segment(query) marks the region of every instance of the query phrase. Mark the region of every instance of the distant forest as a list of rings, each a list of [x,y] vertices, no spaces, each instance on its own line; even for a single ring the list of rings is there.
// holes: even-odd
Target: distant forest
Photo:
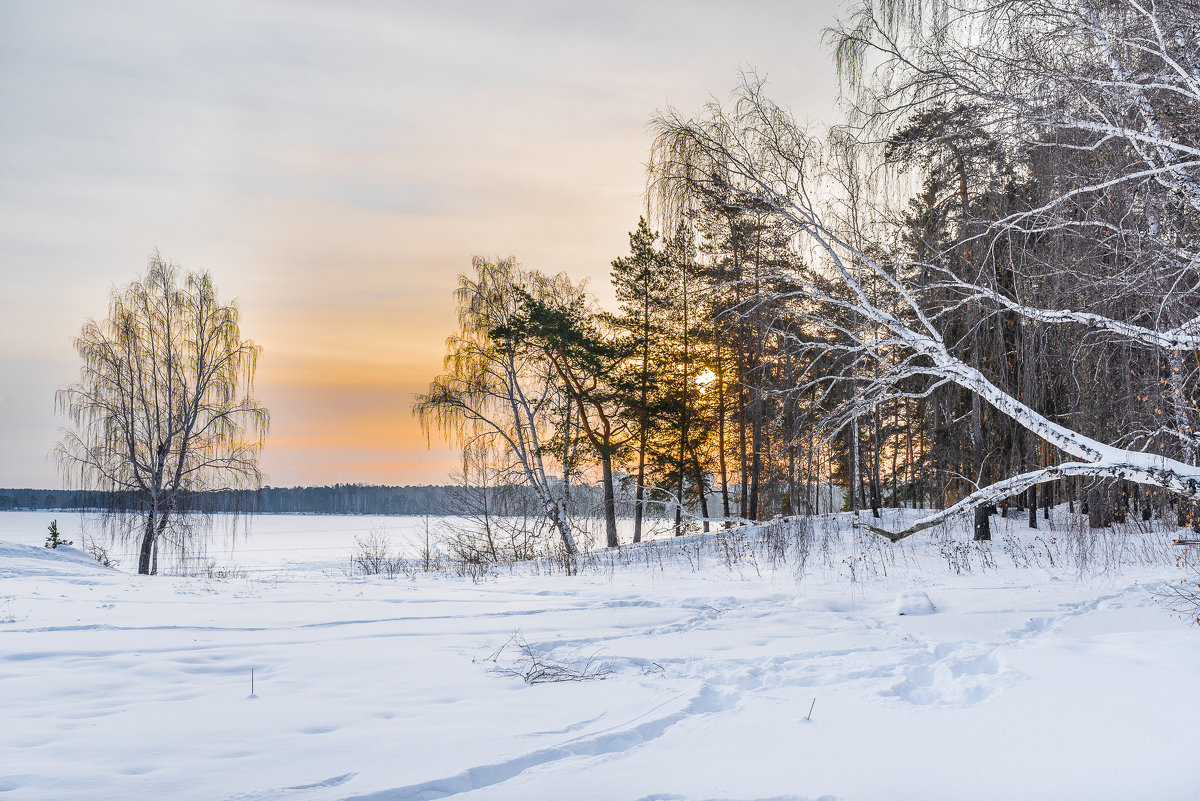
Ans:
[[[352,484],[339,484],[330,486],[279,488],[267,487],[257,490],[231,490],[206,492],[191,496],[189,510],[211,512],[343,514],[433,515],[444,514],[452,507],[451,498],[457,488],[448,486],[372,486]],[[133,499],[114,493],[82,490],[0,489],[0,510],[87,510],[128,509],[134,506]]]
[[[293,514],[452,515],[471,515],[481,501],[479,488],[469,489],[452,485],[406,486],[384,486],[349,484],[337,484],[330,486],[279,488],[267,487],[257,490],[220,490],[193,494],[185,503],[189,511],[220,513]],[[58,490],[18,488],[0,490],[0,511],[31,510],[131,510],[137,506],[133,496],[92,490]],[[497,515],[525,515],[535,512],[537,499],[527,488],[515,486],[488,487],[486,505]],[[586,486],[571,487],[572,513],[583,515],[596,512],[601,501],[598,489]],[[622,498],[622,511],[627,513],[632,500]]]

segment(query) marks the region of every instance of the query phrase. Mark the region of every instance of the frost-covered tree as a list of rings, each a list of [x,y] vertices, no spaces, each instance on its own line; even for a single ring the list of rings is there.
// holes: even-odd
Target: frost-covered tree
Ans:
[[[928,305],[923,291],[911,281],[914,265],[903,265],[879,218],[872,218],[862,206],[871,198],[848,191],[855,178],[837,148],[809,135],[784,111],[763,96],[760,84],[750,81],[728,108],[712,102],[692,120],[670,111],[658,118],[651,164],[653,197],[659,212],[670,218],[694,193],[733,196],[743,207],[764,206],[790,226],[801,247],[811,252],[838,290],[796,274],[782,273],[770,300],[780,309],[787,307],[791,321],[838,334],[810,346],[826,353],[848,354],[875,369],[851,374],[856,391],[843,410],[850,418],[898,399],[923,398],[944,385],[955,384],[972,393],[1059,452],[1065,460],[983,485],[954,505],[891,537],[896,539],[935,524],[950,514],[982,506],[1024,491],[1036,484],[1071,476],[1105,477],[1159,486],[1193,499],[1200,498],[1200,470],[1183,460],[1140,451],[1094,437],[1047,418],[952,351],[939,324],[946,308]],[[1149,342],[1156,337],[1190,338],[1188,330],[1164,332],[1095,316],[1068,315],[1093,321],[1095,325],[1122,326]],[[1009,309],[1022,314],[1019,303]],[[983,281],[969,285],[987,288]]]
[[[1194,247],[1200,220],[1200,2],[1143,3],[1136,0],[969,0],[965,2],[884,0],[860,5],[849,24],[834,33],[839,63],[856,103],[854,119],[861,141],[891,138],[946,108],[971,110],[970,117],[904,140],[910,157],[933,163],[956,151],[956,142],[981,138],[1012,154],[1007,207],[975,208],[962,225],[974,229],[966,239],[981,264],[993,266],[989,275],[960,269],[953,259],[935,258],[943,288],[957,308],[1028,343],[1039,338],[1050,347],[1023,349],[1019,386],[1005,387],[1028,395],[1036,386],[1057,385],[1045,399],[1045,411],[1060,405],[1084,431],[1196,464],[1196,365],[1191,364],[1200,309],[1200,252]],[[1072,375],[1089,379],[1076,402],[1067,401]],[[1046,351],[1056,363],[1046,373]]]

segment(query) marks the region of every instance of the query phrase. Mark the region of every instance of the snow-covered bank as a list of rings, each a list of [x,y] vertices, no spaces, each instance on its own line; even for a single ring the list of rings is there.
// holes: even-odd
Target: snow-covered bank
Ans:
[[[794,560],[773,565],[751,555],[723,560],[719,548],[655,561],[628,556],[584,575],[501,575],[477,584],[443,577],[391,580],[350,579],[331,571],[278,568],[228,580],[134,576],[92,565],[75,553],[5,544],[0,554],[0,798],[25,799],[582,799],[1087,799],[1194,799],[1200,772],[1186,750],[1200,704],[1190,685],[1200,661],[1200,633],[1162,607],[1153,590],[1179,575],[1153,543],[1140,565],[1083,574],[1056,532],[1011,530],[984,555],[960,540],[927,538],[887,553],[844,532],[813,549],[800,580]],[[528,666],[514,633],[538,659],[606,675],[603,679],[529,685],[513,675]]]

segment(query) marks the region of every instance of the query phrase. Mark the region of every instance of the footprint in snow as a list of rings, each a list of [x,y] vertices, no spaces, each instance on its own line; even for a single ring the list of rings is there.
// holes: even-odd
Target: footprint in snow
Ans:
[[[905,679],[884,692],[880,695],[895,697],[915,705],[971,706],[989,698],[1007,681],[1006,672],[992,652],[972,652],[968,647],[937,659],[937,652],[930,654],[936,661],[907,668]]]

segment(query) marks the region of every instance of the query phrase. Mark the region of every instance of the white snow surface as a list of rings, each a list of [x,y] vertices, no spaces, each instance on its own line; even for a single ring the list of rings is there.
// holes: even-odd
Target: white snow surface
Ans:
[[[267,534],[256,552],[256,532],[243,544],[254,569],[226,580],[176,576],[141,577],[97,565],[76,548],[40,548],[51,513],[0,514],[0,582],[0,799],[228,799],[234,801],[365,799],[749,801],[819,799],[1194,799],[1200,796],[1200,767],[1190,750],[1199,710],[1200,630],[1169,611],[1155,593],[1188,574],[1176,568],[1168,537],[1112,533],[1086,558],[1076,549],[1085,533],[998,525],[997,542],[980,547],[959,528],[890,545],[879,537],[847,531],[846,516],[818,520],[807,561],[770,562],[745,533],[693,538],[605,555],[576,577],[521,568],[475,581],[442,575],[389,579],[345,576],[352,536],[373,524],[360,518],[282,517],[254,524],[256,531],[294,531],[294,553]],[[520,643],[538,659],[602,677],[595,680],[526,684]],[[896,614],[900,605],[923,597],[936,614]],[[1111,559],[1119,536],[1129,541],[1124,566]]]
[[[936,611],[927,593],[917,590],[908,590],[900,592],[894,604],[894,612],[898,615],[920,615],[931,614]]]

